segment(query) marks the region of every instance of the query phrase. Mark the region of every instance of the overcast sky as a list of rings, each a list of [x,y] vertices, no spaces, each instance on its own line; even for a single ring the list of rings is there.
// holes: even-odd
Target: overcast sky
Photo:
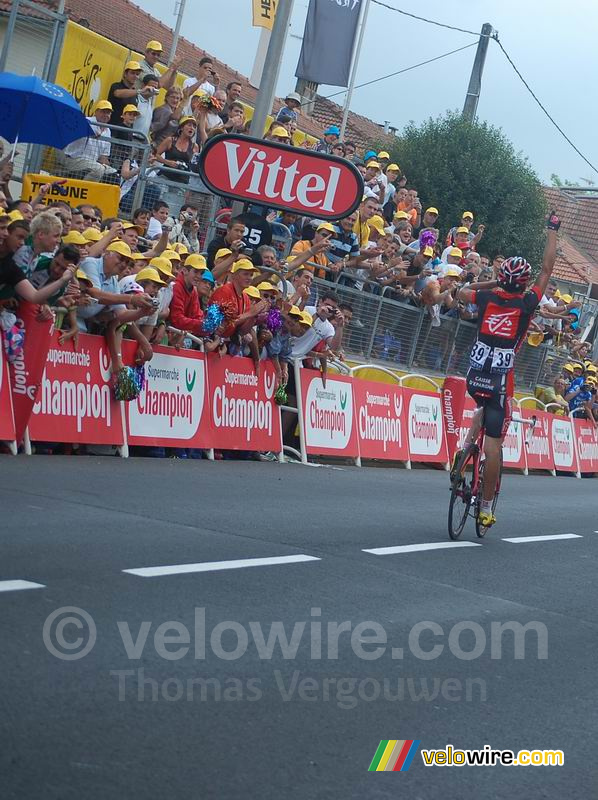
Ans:
[[[502,44],[546,108],[587,158],[598,167],[595,90],[596,80],[596,33],[598,22],[598,4],[593,0],[576,0],[564,3],[551,0],[429,0],[425,3],[408,0],[384,0],[389,5],[442,22],[476,31],[487,21],[498,31]],[[480,118],[503,128],[518,150],[525,154],[545,182],[553,172],[577,183],[584,177],[598,181],[598,176],[585,164],[544,115],[512,69],[495,42],[490,42],[478,112]],[[475,47],[447,58],[353,92],[352,109],[382,124],[386,119],[399,130],[411,119],[417,122],[451,109],[462,108],[475,52]],[[470,43],[475,37],[416,21],[371,2],[357,79],[360,84]],[[251,0],[188,0],[183,25],[183,35],[243,74],[250,75],[260,30],[251,26]],[[283,60],[277,94],[282,95],[295,88],[295,72],[304,26],[309,0],[295,0],[290,33]],[[136,0],[139,5],[172,27],[174,22],[174,0]],[[338,87],[320,87],[320,93],[326,96],[339,91]],[[343,104],[343,93],[333,99]]]

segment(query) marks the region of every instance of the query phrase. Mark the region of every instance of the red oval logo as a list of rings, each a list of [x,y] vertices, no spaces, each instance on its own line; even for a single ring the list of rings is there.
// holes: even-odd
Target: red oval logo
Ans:
[[[200,176],[209,188],[216,194],[279,209],[288,210],[312,217],[335,220],[348,216],[357,208],[362,199],[364,188],[362,177],[353,164],[341,158],[315,153],[279,143],[274,143],[245,136],[224,134],[210,139],[201,151],[199,163]]]

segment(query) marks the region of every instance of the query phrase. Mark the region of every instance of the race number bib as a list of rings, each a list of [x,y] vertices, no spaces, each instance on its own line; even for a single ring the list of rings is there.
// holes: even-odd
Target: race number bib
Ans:
[[[473,346],[470,357],[470,364],[473,369],[483,369],[485,363],[492,350],[491,347],[479,341],[477,341]]]
[[[515,354],[513,349],[508,349],[494,348],[493,353],[491,371],[494,372],[507,372],[513,368]]]

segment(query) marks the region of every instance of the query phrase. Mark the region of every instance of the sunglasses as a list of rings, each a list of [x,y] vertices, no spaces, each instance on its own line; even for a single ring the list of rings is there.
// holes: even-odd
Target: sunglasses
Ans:
[[[81,212],[81,214],[84,220],[92,222],[95,222],[96,220],[96,216],[92,215],[85,214]]]

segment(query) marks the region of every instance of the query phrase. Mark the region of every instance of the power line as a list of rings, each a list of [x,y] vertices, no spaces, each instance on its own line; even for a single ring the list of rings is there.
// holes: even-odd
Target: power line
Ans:
[[[405,16],[440,27],[473,35],[479,38],[481,33],[469,30],[431,20],[397,8],[389,5],[379,0],[372,0],[372,2],[380,6]]]
[[[560,133],[569,144],[582,159],[594,172],[598,174],[598,169],[587,159],[553,118],[531,88],[516,66],[496,35],[494,38],[507,60],[527,90],[552,124]]]
[[[469,44],[419,63],[402,69],[384,76],[359,84],[354,87],[356,89],[364,87],[398,75],[428,64],[447,57],[451,55],[472,47],[477,46],[477,41]],[[340,91],[323,97],[326,99],[330,99],[339,95],[346,93],[346,88]]]

